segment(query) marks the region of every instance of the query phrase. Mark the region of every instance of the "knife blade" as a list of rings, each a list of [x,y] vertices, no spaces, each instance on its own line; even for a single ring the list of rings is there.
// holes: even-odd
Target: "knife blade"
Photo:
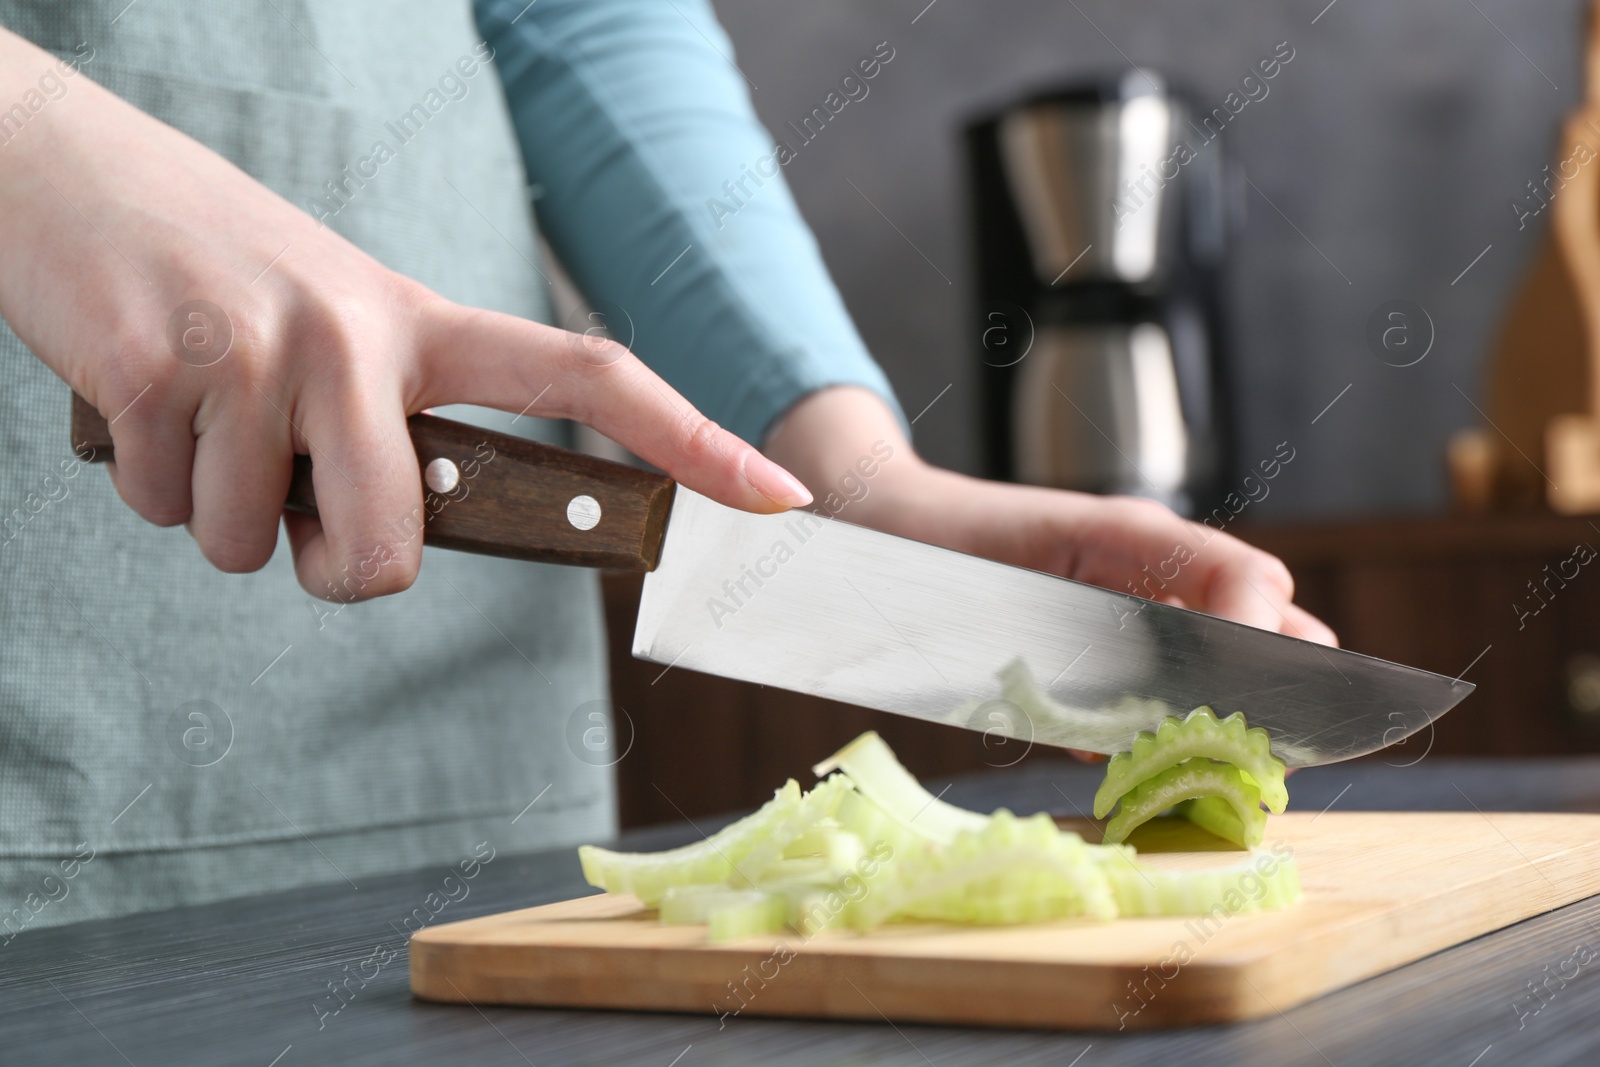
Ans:
[[[428,545],[520,559],[647,572],[632,648],[639,658],[791,690],[1026,742],[1108,753],[1128,750],[1136,733],[1205,703],[1222,716],[1237,710],[1271,734],[1274,752],[1292,767],[1328,763],[1374,752],[1423,730],[1472,691],[1473,684],[1058,577],[994,562],[801,511],[761,516],[726,508],[655,473],[421,413],[407,421],[421,471],[446,465],[445,493],[424,484],[420,531]],[[80,458],[95,462],[115,458],[111,430],[102,414],[75,395],[71,441]],[[285,509],[316,514],[313,464],[299,456]]]
[[[1003,564],[803,512],[762,516],[731,510],[679,486],[674,497],[659,564],[645,579],[633,646],[636,657],[1035,743],[1107,753],[1129,750],[1135,734],[1204,703],[1223,716],[1237,710],[1271,735],[1274,752],[1292,767],[1335,762],[1381,749],[1423,729],[1471,692],[1473,684],[1059,577]]]

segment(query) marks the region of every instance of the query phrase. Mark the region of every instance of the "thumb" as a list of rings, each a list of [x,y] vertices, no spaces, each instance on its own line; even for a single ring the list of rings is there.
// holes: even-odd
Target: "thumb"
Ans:
[[[471,403],[526,415],[575,419],[601,432],[689,488],[730,507],[762,514],[810,504],[812,495],[793,475],[761,454],[756,448],[712,422],[622,345],[606,339],[569,332],[513,316],[449,305],[426,316],[419,352],[421,364],[414,410],[451,403]]]

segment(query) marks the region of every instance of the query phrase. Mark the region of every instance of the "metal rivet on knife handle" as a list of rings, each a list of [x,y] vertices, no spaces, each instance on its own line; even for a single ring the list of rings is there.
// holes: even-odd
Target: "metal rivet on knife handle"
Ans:
[[[461,476],[460,470],[455,463],[444,457],[437,457],[428,463],[425,472],[425,481],[429,489],[436,493],[443,495],[451,492],[460,484]]]
[[[599,523],[602,513],[600,503],[593,497],[583,493],[572,498],[567,505],[566,514],[569,524],[581,531],[593,530]]]

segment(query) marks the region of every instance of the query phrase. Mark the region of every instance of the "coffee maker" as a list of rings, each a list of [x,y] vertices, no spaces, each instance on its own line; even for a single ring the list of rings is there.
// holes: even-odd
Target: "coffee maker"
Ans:
[[[1138,69],[1028,97],[976,119],[966,129],[972,230],[977,262],[977,334],[987,460],[991,476],[1062,488],[1150,497],[1189,514],[1203,513],[1219,501],[1229,462],[1227,395],[1223,379],[1219,275],[1238,202],[1220,144],[1196,134],[1191,107],[1155,73]]]

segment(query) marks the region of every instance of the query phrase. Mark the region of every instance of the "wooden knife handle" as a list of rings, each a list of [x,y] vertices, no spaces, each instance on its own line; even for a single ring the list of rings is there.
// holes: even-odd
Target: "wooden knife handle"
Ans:
[[[453,464],[455,487],[443,493],[430,488],[425,474],[419,513],[396,517],[394,540],[401,541],[420,532],[428,545],[487,555],[545,562],[634,571],[652,571],[658,561],[675,484],[665,476],[521,438],[425,414],[411,415],[407,424],[422,472],[433,470],[435,485],[449,485]],[[72,415],[72,443],[76,453],[89,462],[115,459],[110,426],[95,408],[74,393]],[[317,515],[310,457],[297,455],[285,510]]]

